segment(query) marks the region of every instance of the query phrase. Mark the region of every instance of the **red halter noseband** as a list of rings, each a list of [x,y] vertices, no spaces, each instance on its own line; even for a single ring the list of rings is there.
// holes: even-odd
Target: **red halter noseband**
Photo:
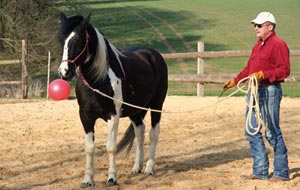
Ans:
[[[88,44],[90,37],[87,31],[86,32],[86,41],[85,46],[79,54],[72,60],[66,59],[67,60],[62,60],[62,64],[64,62],[72,63],[75,63],[86,50],[88,51]]]

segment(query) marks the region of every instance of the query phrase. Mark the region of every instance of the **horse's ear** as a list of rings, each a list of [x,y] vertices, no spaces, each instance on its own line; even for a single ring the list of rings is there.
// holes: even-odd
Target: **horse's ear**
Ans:
[[[60,12],[60,18],[62,23],[66,22],[65,21],[66,19],[67,21],[67,19],[66,15],[62,12]]]
[[[89,22],[90,21],[91,13],[85,18],[84,18],[81,24],[83,27],[87,27],[87,25]]]

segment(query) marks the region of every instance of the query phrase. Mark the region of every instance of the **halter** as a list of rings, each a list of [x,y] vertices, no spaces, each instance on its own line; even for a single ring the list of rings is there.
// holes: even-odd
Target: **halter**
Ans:
[[[80,58],[83,53],[87,50],[88,53],[88,44],[90,37],[87,31],[86,32],[86,41],[85,46],[79,54],[72,60],[66,59],[61,61],[63,62],[61,63],[66,62],[74,64],[79,58]],[[75,65],[77,66],[76,63]]]

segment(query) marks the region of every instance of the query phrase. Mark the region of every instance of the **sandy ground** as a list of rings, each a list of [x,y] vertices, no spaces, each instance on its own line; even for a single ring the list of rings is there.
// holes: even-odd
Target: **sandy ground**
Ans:
[[[164,113],[162,119],[160,140],[158,146],[156,172],[155,176],[145,177],[143,175],[131,176],[130,172],[133,164],[135,148],[127,159],[124,152],[117,156],[118,172],[118,186],[112,187],[105,187],[108,160],[105,148],[106,136],[106,125],[102,120],[97,121],[96,136],[95,182],[96,186],[89,189],[134,189],[138,190],[149,189],[161,190],[178,189],[200,190],[241,189],[245,190],[272,189],[287,189],[291,190],[300,189],[300,99],[283,98],[281,106],[281,127],[289,151],[290,181],[286,182],[273,182],[257,180],[247,181],[241,179],[240,175],[252,174],[252,161],[248,143],[243,134],[243,120],[245,103],[243,97],[233,97],[216,104],[219,99],[215,97],[184,97],[168,96],[163,109],[168,112],[177,112],[194,110],[194,112],[176,113]],[[84,147],[84,134],[78,114],[78,106],[76,100],[53,101],[37,100],[17,100],[0,99],[0,189],[28,189],[32,190],[43,189],[79,189],[83,176],[85,160]],[[128,119],[121,119],[119,133],[119,139],[129,124]],[[150,119],[148,114],[145,121],[147,126],[145,148],[148,153],[149,143],[148,136]],[[273,163],[273,152],[268,145],[270,162]],[[272,175],[273,168],[271,165],[270,171]]]

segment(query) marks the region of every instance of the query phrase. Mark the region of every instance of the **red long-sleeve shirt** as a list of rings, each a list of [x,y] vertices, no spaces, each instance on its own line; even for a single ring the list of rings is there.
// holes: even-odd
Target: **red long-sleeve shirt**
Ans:
[[[283,82],[285,78],[287,78],[290,74],[289,48],[285,42],[277,36],[274,31],[265,41],[259,39],[255,45],[252,49],[251,55],[248,61],[246,67],[233,79],[236,83],[253,73],[260,71],[262,71],[264,75],[264,80],[260,84],[273,84]]]

